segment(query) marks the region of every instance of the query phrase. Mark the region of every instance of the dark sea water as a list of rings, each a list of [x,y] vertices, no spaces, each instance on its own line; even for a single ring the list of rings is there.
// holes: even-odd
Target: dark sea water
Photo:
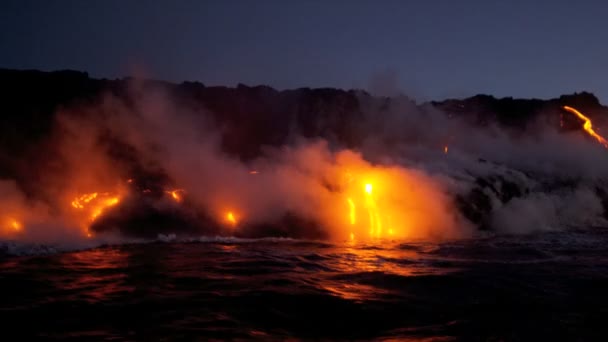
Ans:
[[[508,237],[490,237],[437,244],[382,241],[372,244],[335,244],[284,239],[241,240],[233,239],[205,239],[193,242],[159,242],[106,246],[87,250],[24,256],[3,255],[0,259],[0,321],[4,341],[23,341],[29,339],[76,340],[138,340],[147,341],[251,339],[264,340],[354,340],[389,339],[419,341],[552,341],[556,340],[587,341],[608,339],[608,229],[598,229]]]

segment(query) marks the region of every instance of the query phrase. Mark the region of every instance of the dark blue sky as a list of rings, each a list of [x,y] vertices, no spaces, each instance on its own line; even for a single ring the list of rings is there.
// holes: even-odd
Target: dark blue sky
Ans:
[[[386,92],[396,85],[405,92],[421,99],[435,99],[466,96],[478,93],[506,96],[547,98],[582,90],[593,91],[604,103],[608,103],[608,6],[605,1],[415,1],[314,0],[174,1],[92,1],[23,1],[3,0],[0,6],[0,67],[52,70],[59,69],[85,70],[95,77],[115,78],[144,70],[147,76],[174,81],[197,80],[209,85],[266,84],[279,88],[332,86],[346,88],[364,88]]]

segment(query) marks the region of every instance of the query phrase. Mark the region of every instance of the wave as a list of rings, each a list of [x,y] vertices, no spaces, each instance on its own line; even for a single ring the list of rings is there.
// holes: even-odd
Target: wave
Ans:
[[[66,252],[72,252],[110,246],[118,246],[144,244],[159,243],[177,243],[226,244],[287,244],[300,247],[322,248],[333,247],[331,243],[315,240],[299,239],[287,237],[275,237],[243,238],[231,236],[179,236],[176,234],[159,234],[156,239],[144,238],[132,238],[113,236],[108,236],[67,243],[36,243],[13,240],[0,240],[0,256],[21,256],[44,255]]]
[[[314,249],[342,248],[343,252],[350,253],[349,250],[375,254],[381,254],[388,251],[398,251],[418,255],[418,262],[426,262],[430,264],[443,263],[522,263],[550,261],[565,257],[579,257],[582,250],[589,257],[601,257],[606,250],[606,241],[608,241],[608,228],[593,227],[584,229],[580,228],[553,232],[542,232],[525,235],[510,235],[481,233],[471,239],[447,240],[440,242],[418,240],[414,241],[382,240],[359,242],[348,241],[334,242],[286,237],[272,237],[246,238],[231,236],[208,235],[194,236],[182,236],[175,234],[160,234],[155,238],[131,238],[114,235],[103,235],[90,239],[66,242],[38,243],[14,240],[0,240],[0,257],[47,255],[115,246],[161,243],[166,244],[211,244],[275,246]],[[386,262],[396,261],[387,256]]]

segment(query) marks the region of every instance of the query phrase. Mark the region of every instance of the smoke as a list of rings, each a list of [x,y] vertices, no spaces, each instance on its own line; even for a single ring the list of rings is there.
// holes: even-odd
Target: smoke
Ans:
[[[518,134],[493,125],[482,128],[461,118],[453,118],[431,107],[422,107],[404,96],[391,99],[361,100],[364,115],[351,126],[358,143],[348,148],[335,139],[327,140],[323,137],[305,137],[293,129],[283,145],[267,146],[254,158],[244,159],[225,151],[223,143],[226,128],[209,110],[187,106],[163,88],[132,82],[126,98],[107,94],[94,103],[62,109],[57,115],[53,133],[45,143],[54,156],[44,167],[44,178],[39,181],[38,196],[26,196],[14,182],[0,182],[0,213],[3,220],[2,237],[27,241],[86,240],[88,236],[117,231],[124,233],[131,227],[144,235],[154,236],[162,220],[162,233],[179,233],[181,226],[191,226],[188,234],[216,234],[246,236],[274,235],[341,240],[363,240],[372,238],[419,239],[445,239],[471,236],[477,227],[487,226],[499,233],[522,233],[604,224],[602,198],[597,189],[608,169],[608,152],[576,132],[563,133],[544,123],[534,123]]]
[[[596,226],[606,223],[601,217],[603,210],[600,199],[589,189],[580,187],[570,192],[555,194],[539,193],[515,199],[497,209],[492,218],[494,226],[499,231],[518,234],[539,231],[553,231],[558,230],[565,226],[582,227]]]
[[[246,163],[223,152],[220,146],[221,137],[217,125],[210,121],[205,113],[193,112],[177,106],[161,93],[138,103],[137,111],[141,116],[123,115],[119,118],[128,118],[132,122],[113,122],[112,130],[117,132],[146,159],[161,165],[173,183],[186,190],[191,199],[213,217],[221,218],[229,211],[251,226],[277,225],[289,214],[311,221],[322,230],[322,235],[337,239],[368,236],[368,215],[380,216],[374,220],[375,229],[401,237],[456,237],[463,233],[466,226],[437,181],[420,170],[403,168],[398,166],[378,166],[366,161],[360,153],[342,148],[330,148],[328,142],[320,138],[312,140],[296,137],[291,138],[295,143],[277,148],[268,148],[263,155]],[[377,199],[364,198],[364,187],[367,182],[374,185],[377,192],[384,191],[388,193],[382,200],[382,208],[370,209],[368,201]],[[357,204],[355,216],[365,216],[361,223],[348,223],[349,212],[348,199]],[[135,132],[126,127],[139,127]]]
[[[19,240],[25,242],[35,243],[39,242],[52,243],[72,243],[82,241],[81,237],[75,230],[69,221],[63,220],[59,217],[53,214],[51,209],[46,203],[28,200],[13,181],[0,181],[0,208],[2,208],[2,220],[0,228],[0,237]]]

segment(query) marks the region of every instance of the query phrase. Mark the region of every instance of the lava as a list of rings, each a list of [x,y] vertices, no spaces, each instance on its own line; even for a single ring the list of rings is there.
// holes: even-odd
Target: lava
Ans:
[[[107,192],[100,193],[100,192],[89,193],[81,194],[72,200],[71,205],[79,213],[83,216],[81,220],[81,225],[86,236],[91,237],[89,229],[90,224],[97,220],[106,210],[119,204],[122,196]]]
[[[400,228],[398,231],[400,236],[407,235],[406,219],[403,214],[408,209],[393,201],[401,194],[395,194],[391,185],[393,176],[380,170],[354,170],[350,168],[345,174],[346,182],[341,190],[346,194],[347,210],[344,214],[349,228],[346,237],[352,241],[357,237],[382,238],[395,233],[393,225],[394,217],[399,217]],[[357,220],[357,216],[367,218],[362,220]],[[401,180],[395,179],[395,184],[399,184]]]
[[[94,220],[102,214],[104,210],[105,210],[110,207],[114,206],[120,202],[120,201],[119,197],[112,197],[102,201],[97,205],[95,207],[92,213],[91,218],[93,220]]]
[[[366,206],[368,210],[368,213],[370,221],[370,236],[380,237],[382,234],[382,219],[380,214],[375,200],[372,195],[373,185],[369,183],[365,184],[366,202]]]
[[[576,109],[572,107],[568,106],[563,106],[563,109],[575,115],[579,118],[584,121],[583,127],[586,132],[592,137],[598,141],[603,147],[608,149],[608,141],[600,135],[596,133],[593,128],[591,120],[586,116]]]
[[[232,211],[228,211],[226,214],[226,221],[232,226],[236,226],[237,222],[237,220],[233,212]]]
[[[10,224],[14,231],[20,231],[22,227],[21,223],[14,219],[11,219],[11,220]]]
[[[84,194],[74,199],[71,203],[71,205],[75,208],[79,209],[83,209],[87,204],[96,198],[97,198],[98,194],[97,192],[96,192],[88,194]]]
[[[342,241],[358,241],[392,239],[401,240],[407,239],[444,238],[459,235],[458,218],[441,183],[426,174],[425,171],[393,165],[374,165],[363,159],[360,154],[346,149],[338,153],[332,161],[331,171],[321,173],[325,178],[322,182],[331,184],[319,201],[319,224],[327,229],[330,238]]]
[[[349,216],[351,226],[356,224],[356,208],[354,203],[352,199],[348,197],[347,201],[349,205]]]
[[[23,226],[22,223],[17,220],[13,218],[10,217],[5,219],[5,221],[3,225],[4,226],[4,230],[8,233],[21,231]]]
[[[173,190],[169,190],[165,191],[166,193],[170,195],[172,199],[179,203],[181,203],[183,199],[182,195],[185,191],[182,189],[177,189]]]

